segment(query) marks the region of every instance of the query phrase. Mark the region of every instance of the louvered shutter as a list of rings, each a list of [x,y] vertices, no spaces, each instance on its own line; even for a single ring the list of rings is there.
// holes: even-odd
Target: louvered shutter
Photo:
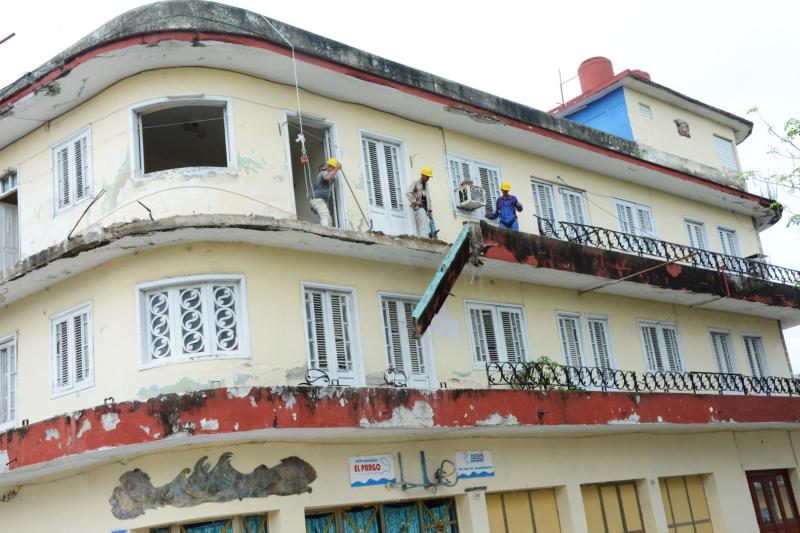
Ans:
[[[686,219],[685,224],[689,240],[689,245],[695,248],[703,249],[707,249],[705,240],[703,224],[687,220]]]
[[[71,204],[70,179],[69,148],[66,146],[57,151],[56,156],[57,189],[58,203],[58,207],[61,208]]]
[[[74,337],[73,341],[74,345],[75,384],[78,384],[90,378],[91,374],[90,361],[88,317],[88,313],[82,313],[72,317],[74,333]]]
[[[76,203],[77,202],[88,197],[90,193],[90,179],[88,169],[87,137],[84,136],[73,142],[74,158],[75,192]]]
[[[325,322],[324,295],[323,291],[311,290],[306,290],[305,294],[306,304],[307,333],[309,345],[310,361],[310,367],[323,370],[327,370],[329,367],[327,355],[327,346]]]
[[[414,328],[412,315],[415,303],[406,301],[401,304],[404,310],[404,320],[405,332],[409,345],[409,356],[412,374],[426,374],[426,368],[422,342],[416,336],[416,332]]]
[[[655,235],[652,213],[649,207],[637,205],[635,209],[638,226],[634,231],[638,235],[650,237],[654,237]]]
[[[477,362],[481,363],[490,362],[498,362],[497,342],[491,309],[475,308],[471,308],[470,312],[473,334],[473,343]]]
[[[400,185],[400,178],[398,169],[397,152],[397,147],[390,145],[381,143],[383,147],[384,158],[387,171],[388,187],[388,191],[391,209],[402,209],[402,193]]]
[[[559,328],[562,346],[562,351],[567,365],[578,367],[583,366],[581,348],[579,323],[577,317],[558,315]]]
[[[54,336],[56,359],[55,378],[55,389],[57,390],[69,387],[71,383],[70,372],[69,341],[69,321],[65,319],[56,323],[54,327]]]
[[[384,191],[381,183],[380,170],[378,155],[378,143],[373,140],[364,138],[362,142],[363,155],[365,164],[365,177],[367,184],[370,204],[380,208],[384,207]]]
[[[587,322],[589,329],[589,334],[591,343],[594,366],[605,371],[611,368],[609,338],[606,320],[594,318],[588,318]]]
[[[500,320],[503,332],[503,336],[505,351],[505,360],[512,362],[522,362],[525,358],[525,346],[523,340],[523,333],[521,313],[517,310],[501,309],[499,312]]]
[[[401,371],[405,371],[399,317],[397,308],[400,302],[393,300],[383,299],[384,324],[386,340],[386,347],[390,365],[394,368]]]
[[[11,341],[0,346],[0,424],[4,424],[15,419],[16,415],[16,362],[15,343]]]
[[[722,250],[724,254],[736,257],[739,257],[738,245],[735,231],[723,229],[719,229],[718,232],[722,246]]]
[[[750,336],[743,336],[748,362],[752,375],[759,377],[764,377],[767,373],[764,358],[762,342],[760,337]]]
[[[621,232],[631,234],[635,234],[636,225],[634,219],[634,210],[633,206],[626,204],[628,203],[617,202],[616,205],[617,216]]]
[[[666,355],[666,361],[668,365],[668,369],[672,371],[678,372],[682,371],[681,359],[680,356],[676,329],[669,327],[661,327],[660,329],[663,340],[664,348],[664,352]]]
[[[554,204],[552,187],[551,185],[533,181],[532,184],[536,213],[539,217],[555,223],[556,219],[555,204]]]
[[[495,209],[497,199],[500,193],[499,189],[498,172],[494,169],[482,166],[479,165],[477,168],[481,186],[484,190],[486,194],[485,201],[486,201],[484,210],[486,215],[493,213]]]
[[[641,325],[641,329],[647,362],[648,369],[652,371],[665,370],[663,354],[658,337],[658,328],[653,325]]]
[[[346,295],[334,293],[330,294],[331,326],[336,353],[337,369],[344,372],[349,372],[353,370],[352,351],[350,335],[350,322],[349,303]]]
[[[562,198],[565,211],[564,214],[564,221],[582,225],[586,224],[585,213],[582,194],[578,192],[562,188],[561,191]]]
[[[718,371],[722,373],[734,373],[733,359],[732,357],[730,343],[730,336],[728,333],[720,332],[711,332],[711,336],[712,346]]]
[[[715,149],[720,166],[724,169],[729,170],[734,172],[738,171],[738,166],[733,142],[727,139],[714,135],[714,143]]]

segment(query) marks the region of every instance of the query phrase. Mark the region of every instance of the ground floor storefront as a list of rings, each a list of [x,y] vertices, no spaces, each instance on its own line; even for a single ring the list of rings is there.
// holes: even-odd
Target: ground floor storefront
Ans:
[[[796,494],[799,482],[796,459],[800,435],[784,430],[642,430],[574,428],[545,432],[499,424],[486,429],[460,430],[313,430],[262,435],[250,441],[245,433],[235,441],[195,444],[190,435],[173,435],[170,443],[140,454],[2,490],[1,530],[11,532],[250,533],[420,533],[665,532],[676,533],[798,531]]]

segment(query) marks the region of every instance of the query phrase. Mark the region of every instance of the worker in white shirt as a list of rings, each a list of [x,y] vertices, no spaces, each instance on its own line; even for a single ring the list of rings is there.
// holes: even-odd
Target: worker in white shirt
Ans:
[[[331,226],[331,218],[328,204],[331,193],[331,188],[337,179],[338,173],[342,166],[335,157],[327,160],[325,168],[319,172],[313,184],[313,197],[310,201],[311,208],[320,217],[320,226]]]
[[[420,171],[420,177],[411,184],[407,191],[407,196],[414,214],[414,218],[417,237],[431,238],[432,207],[427,184],[433,173],[431,167],[423,167]]]

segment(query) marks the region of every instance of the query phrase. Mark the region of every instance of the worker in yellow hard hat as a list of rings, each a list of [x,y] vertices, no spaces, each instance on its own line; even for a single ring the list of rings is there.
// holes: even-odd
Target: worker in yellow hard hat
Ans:
[[[492,220],[499,218],[499,226],[515,231],[519,231],[518,212],[522,211],[522,206],[516,196],[510,194],[511,184],[505,180],[500,186],[501,192],[501,196],[497,199],[494,212],[486,217]]]
[[[433,174],[432,167],[423,167],[420,171],[420,177],[411,184],[406,193],[414,214],[416,233],[417,237],[435,238],[437,231],[433,222],[431,201],[427,184]]]
[[[320,225],[325,226],[331,226],[331,220],[329,205],[328,206],[331,195],[331,188],[337,179],[338,173],[342,168],[341,164],[337,159],[332,157],[327,160],[324,166],[317,176],[313,184],[312,193],[312,197],[310,200],[311,209],[320,217]]]

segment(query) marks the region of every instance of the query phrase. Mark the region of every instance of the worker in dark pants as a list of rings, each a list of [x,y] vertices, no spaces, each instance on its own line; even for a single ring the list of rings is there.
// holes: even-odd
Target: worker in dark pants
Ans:
[[[522,206],[516,196],[509,194],[511,186],[508,182],[503,182],[500,187],[502,195],[496,201],[496,208],[494,212],[486,217],[491,220],[499,218],[499,226],[505,228],[515,231],[519,231],[518,212],[522,211]]]

